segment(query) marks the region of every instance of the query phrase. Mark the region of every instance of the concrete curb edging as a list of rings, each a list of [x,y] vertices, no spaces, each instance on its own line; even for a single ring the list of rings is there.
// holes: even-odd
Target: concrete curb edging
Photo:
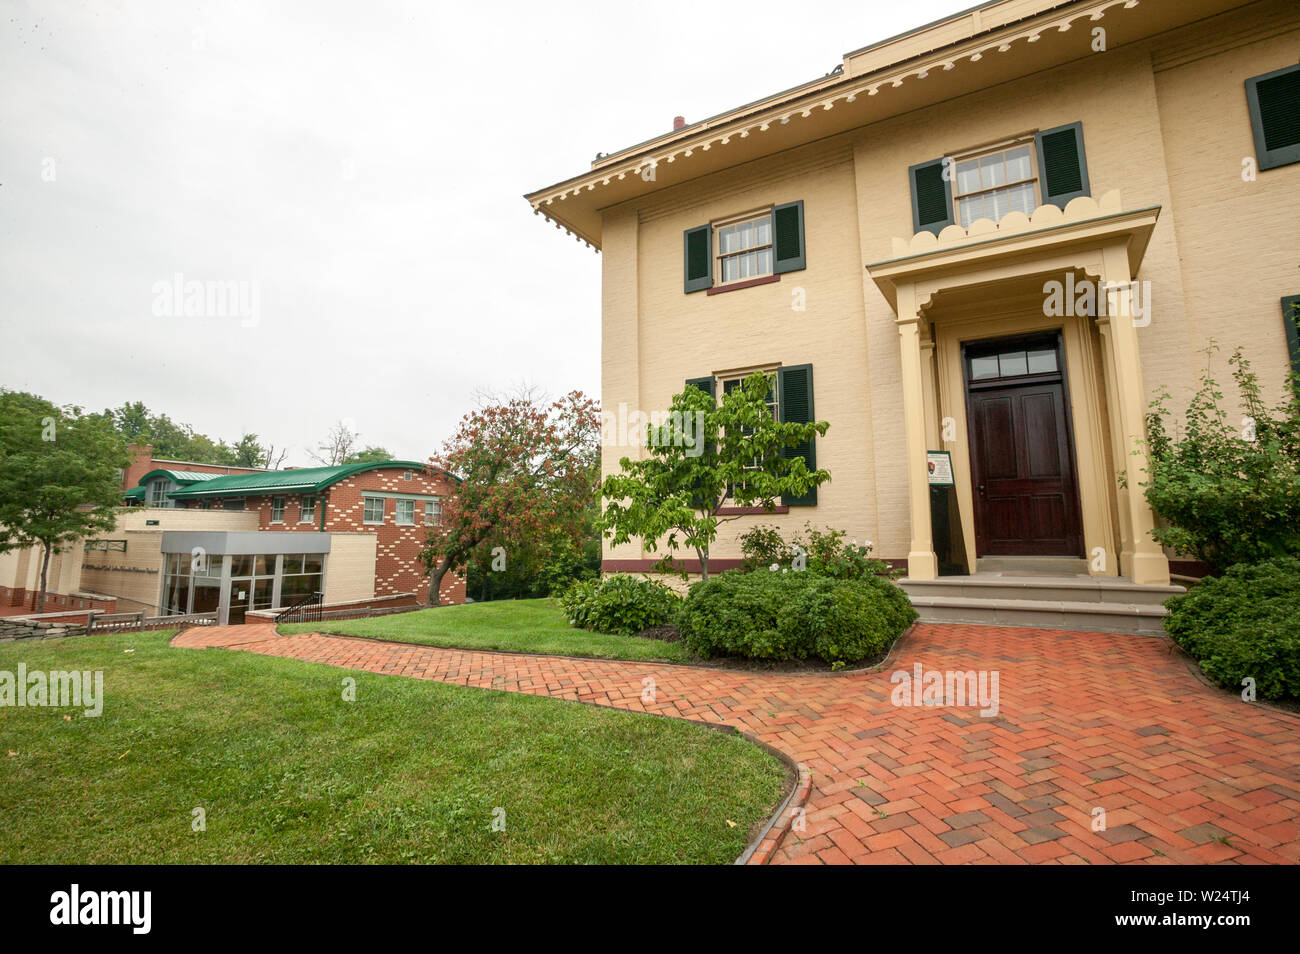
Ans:
[[[759,740],[749,732],[739,733],[771,752],[797,771],[796,784],[763,828],[733,864],[740,865],[768,865],[781,844],[787,831],[791,828],[793,817],[806,804],[811,792],[811,772],[804,764],[795,762],[786,754]]]

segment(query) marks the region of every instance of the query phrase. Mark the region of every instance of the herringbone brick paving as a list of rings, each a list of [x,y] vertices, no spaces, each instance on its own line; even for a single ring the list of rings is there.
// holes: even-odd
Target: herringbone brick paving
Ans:
[[[802,822],[787,833],[771,859],[777,863],[1295,863],[1300,861],[1300,719],[1202,685],[1163,639],[1104,634],[956,625],[917,625],[884,672],[846,676],[761,674],[662,664],[454,650],[317,634],[278,635],[270,625],[192,628],[174,638],[175,646],[229,648],[353,669],[613,706],[735,726],[782,750],[811,770],[813,787]],[[977,708],[892,706],[890,674],[919,664],[926,670],[998,670],[1000,697],[997,717],[981,718]],[[1105,809],[1105,830],[1094,831],[1094,810]],[[648,679],[653,680],[653,702],[642,702]]]

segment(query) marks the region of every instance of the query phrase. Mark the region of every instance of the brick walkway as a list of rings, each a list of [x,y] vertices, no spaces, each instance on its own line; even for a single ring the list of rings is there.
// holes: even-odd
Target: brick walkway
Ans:
[[[805,830],[787,832],[771,860],[798,863],[915,863],[1300,862],[1300,718],[1243,702],[1201,684],[1163,640],[1099,634],[953,625],[920,625],[906,639],[893,663],[880,673],[854,676],[762,675],[669,665],[450,650],[313,634],[278,636],[269,625],[190,629],[175,637],[176,646],[230,648],[348,668],[593,703],[735,725],[784,751],[812,771]],[[891,706],[890,673],[923,668],[999,671],[1000,712],[983,720],[974,708]],[[1092,831],[1096,808],[1105,809],[1105,831]],[[654,680],[654,703],[641,702],[646,679]]]

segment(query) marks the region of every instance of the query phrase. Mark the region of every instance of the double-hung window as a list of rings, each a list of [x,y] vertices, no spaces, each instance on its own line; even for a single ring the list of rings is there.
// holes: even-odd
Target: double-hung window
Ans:
[[[364,506],[363,521],[367,524],[382,524],[384,519],[385,501],[383,497],[364,497]]]
[[[279,524],[284,522],[285,504],[286,498],[282,496],[276,496],[271,498],[271,511],[270,522]]]
[[[773,270],[772,224],[770,210],[759,215],[728,223],[716,224],[717,273],[720,284],[772,275]]]
[[[424,502],[424,522],[426,526],[433,526],[441,523],[441,499],[431,499]]]
[[[415,523],[414,517],[415,511],[415,501],[408,499],[399,499],[395,501],[396,508],[395,519],[396,525],[407,526],[413,526]]]
[[[1008,147],[956,160],[954,189],[958,222],[964,228],[982,217],[996,221],[1014,210],[1029,215],[1038,205],[1036,179],[1032,155],[1033,143],[1030,139]]]
[[[310,495],[304,495],[301,499],[301,503],[299,523],[304,524],[314,523],[316,518],[317,504],[317,497]]]

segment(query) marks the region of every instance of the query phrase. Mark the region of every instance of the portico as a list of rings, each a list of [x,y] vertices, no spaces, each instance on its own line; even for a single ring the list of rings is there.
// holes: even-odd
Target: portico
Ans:
[[[899,337],[910,520],[908,574],[911,579],[936,579],[940,564],[932,529],[927,451],[945,450],[951,453],[956,507],[954,557],[974,573],[979,558],[1021,553],[1085,559],[1091,576],[1121,576],[1138,584],[1169,584],[1168,560],[1150,535],[1154,520],[1138,486],[1146,469],[1144,415],[1148,400],[1131,289],[1160,211],[1158,207],[1125,210],[1116,191],[1095,199],[1082,195],[1064,208],[1042,204],[1030,216],[1015,211],[995,222],[985,219],[894,240],[895,257],[866,267],[869,275],[894,309]],[[1045,307],[1050,282],[1100,289],[1106,306],[1067,310]]]

